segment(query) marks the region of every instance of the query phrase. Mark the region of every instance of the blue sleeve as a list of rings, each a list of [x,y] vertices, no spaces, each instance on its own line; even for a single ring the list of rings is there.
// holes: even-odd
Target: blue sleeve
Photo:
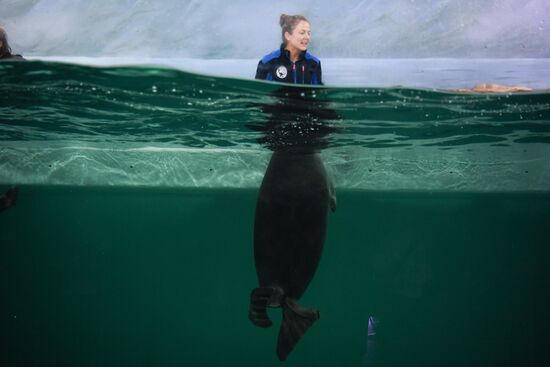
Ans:
[[[316,75],[317,82],[316,84],[320,85],[324,85],[323,81],[322,80],[322,73],[321,62],[319,61],[316,71],[315,75]]]
[[[269,70],[269,66],[260,61],[258,64],[255,79],[268,80],[272,80],[271,74]]]
[[[322,78],[322,72],[321,65],[320,61],[318,61],[315,67],[312,68],[311,73],[312,71],[311,80],[311,84],[314,85],[323,85]]]

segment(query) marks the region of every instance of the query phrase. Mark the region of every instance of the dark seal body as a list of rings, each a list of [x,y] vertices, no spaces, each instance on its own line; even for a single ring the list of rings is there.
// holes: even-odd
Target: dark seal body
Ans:
[[[254,255],[260,287],[280,287],[286,296],[297,299],[301,297],[311,280],[317,268],[324,245],[330,196],[329,185],[325,169],[318,153],[300,154],[293,154],[282,152],[275,152],[272,157],[262,183],[257,202],[254,232]]]
[[[327,215],[329,207],[335,209],[335,196],[319,154],[314,152],[299,153],[284,151],[276,151],[272,156],[261,186],[257,201],[254,232],[254,254],[259,286],[252,291],[249,317],[254,324],[261,327],[268,327],[272,325],[266,312],[267,307],[282,307],[283,317],[278,339],[277,352],[278,358],[284,361],[301,337],[319,317],[319,312],[302,306],[296,302],[304,293],[313,277],[318,266],[324,246],[327,224]]]

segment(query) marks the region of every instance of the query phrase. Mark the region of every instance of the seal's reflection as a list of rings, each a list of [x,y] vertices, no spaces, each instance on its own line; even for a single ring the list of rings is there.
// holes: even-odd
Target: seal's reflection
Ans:
[[[269,164],[260,188],[256,207],[254,231],[254,255],[259,287],[252,290],[249,314],[250,320],[259,327],[270,327],[272,323],[267,314],[267,307],[282,307],[283,317],[278,337],[277,354],[280,360],[285,360],[300,338],[319,317],[319,312],[297,303],[312,279],[319,263],[325,239],[328,209],[336,210],[336,200],[334,188],[329,180],[319,152],[328,145],[327,136],[336,129],[328,123],[339,118],[325,103],[316,99],[315,90],[310,88],[284,87],[275,93],[276,100],[274,104],[262,106],[263,111],[270,117],[265,124],[248,125],[252,129],[263,133],[259,141],[273,151]]]

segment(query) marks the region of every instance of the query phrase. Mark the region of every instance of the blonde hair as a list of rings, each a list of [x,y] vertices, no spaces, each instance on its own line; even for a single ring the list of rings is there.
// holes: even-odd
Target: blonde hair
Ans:
[[[291,34],[292,34],[299,22],[304,21],[308,23],[309,23],[308,19],[305,16],[301,15],[289,15],[283,14],[280,16],[280,20],[279,22],[282,29],[282,38],[283,44],[287,45],[286,44],[285,32],[286,33],[287,32]]]

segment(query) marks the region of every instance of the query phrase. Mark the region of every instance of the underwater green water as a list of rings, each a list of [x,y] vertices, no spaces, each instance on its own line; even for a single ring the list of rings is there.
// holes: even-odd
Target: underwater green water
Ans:
[[[550,92],[542,90],[523,94],[464,94],[437,89],[393,88],[349,88],[294,86],[194,74],[161,67],[120,67],[100,68],[34,61],[0,63],[0,195],[14,184],[21,192],[16,206],[0,213],[0,366],[280,366],[275,353],[281,309],[269,310],[275,325],[267,330],[254,327],[247,317],[251,290],[258,285],[253,255],[253,232],[256,197],[272,152],[319,152],[337,192],[338,210],[330,215],[326,242],[319,269],[300,303],[319,310],[322,318],[304,335],[284,366],[547,366],[550,323],[548,315],[550,211]],[[369,329],[369,319],[377,320],[375,337]]]
[[[267,331],[253,326],[247,318],[250,290],[257,285],[253,256],[253,222],[257,189],[215,189],[109,188],[22,185],[18,205],[0,214],[0,365],[5,366],[260,366],[280,366],[275,354],[280,308],[269,311],[276,324]],[[320,310],[321,319],[307,332],[283,366],[366,366],[368,317],[374,315],[379,321],[376,338],[377,365],[503,366],[507,365],[538,366],[547,359],[546,348],[549,340],[548,293],[550,279],[548,239],[550,235],[550,195],[546,193],[462,193],[396,192],[337,190],[338,210],[330,215],[327,238],[319,269],[300,303]]]

